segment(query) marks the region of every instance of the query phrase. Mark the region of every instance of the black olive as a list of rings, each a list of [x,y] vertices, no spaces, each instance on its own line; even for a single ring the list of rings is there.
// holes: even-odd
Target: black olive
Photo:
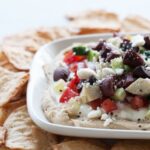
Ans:
[[[63,67],[59,67],[55,69],[57,70],[54,71],[53,77],[54,81],[58,81],[59,79],[63,79],[63,80],[67,81],[68,77],[70,73],[68,69],[69,68]]]
[[[111,53],[108,53],[106,60],[106,61],[110,62],[111,60],[120,56],[120,55],[113,52],[109,52]]]
[[[123,75],[119,76],[116,76],[115,79],[115,85],[119,88],[123,87],[124,88],[125,88],[135,81],[135,79],[131,73]]]
[[[139,54],[132,50],[128,50],[125,54],[123,59],[123,63],[130,66],[130,67],[134,67],[132,68],[139,66],[144,65],[144,61]]]
[[[99,42],[96,46],[97,47],[93,47],[92,49],[97,51],[101,51],[104,45],[105,41],[102,40],[100,41]]]
[[[138,77],[146,78],[150,78],[150,70],[146,69],[146,67],[144,66],[140,66],[136,67],[133,71],[133,76]]]
[[[101,57],[105,59],[107,58],[107,56],[112,50],[109,46],[105,44],[102,49],[101,52]]]
[[[120,48],[124,51],[131,49],[132,45],[133,44],[129,41],[131,40],[125,39],[122,40],[124,41],[120,44]]]
[[[150,50],[150,37],[146,36],[144,38],[145,42],[144,47],[145,48],[149,50]]]
[[[124,78],[124,82],[123,87],[125,88],[129,86],[129,85],[135,81],[135,79],[131,73],[127,74],[126,74]]]
[[[109,77],[105,79],[104,79],[100,85],[100,88],[104,97],[110,97],[114,95],[114,81],[113,77]]]

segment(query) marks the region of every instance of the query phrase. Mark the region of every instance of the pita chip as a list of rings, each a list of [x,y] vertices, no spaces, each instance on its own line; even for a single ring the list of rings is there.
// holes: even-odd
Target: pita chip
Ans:
[[[102,146],[104,145],[97,145],[91,142],[83,140],[71,140],[73,141],[69,141],[63,142],[59,144],[57,144],[53,146],[53,150],[78,150],[76,149],[81,150],[103,150],[106,149]]]
[[[119,141],[113,146],[111,150],[149,150],[150,148],[150,142],[147,140],[123,140]]]
[[[125,32],[149,32],[150,30],[150,20],[147,19],[138,15],[129,15],[129,16],[125,18],[122,22],[122,31]]]
[[[120,21],[118,17],[115,13],[108,12],[101,10],[92,10],[90,11],[84,12],[74,16],[69,16],[70,23],[70,27],[73,29],[78,31],[79,33],[77,34],[83,34],[100,33],[104,33],[119,32],[120,30],[121,25]]]
[[[5,146],[11,149],[32,150],[52,150],[52,147],[50,147],[54,144],[56,144],[56,138],[55,136],[40,129],[34,124],[28,114],[26,106],[23,106],[18,108],[11,113],[7,119],[4,124],[4,126],[7,130]]]
[[[4,145],[5,140],[6,130],[5,128],[0,126],[0,147],[3,143]]]
[[[27,83],[29,76],[29,74],[24,72],[20,72],[16,73],[9,71],[8,70],[1,67],[0,68],[0,79],[1,77],[0,84],[0,107],[5,105],[9,102],[17,99],[15,98],[22,94],[21,91],[25,91],[23,89]]]
[[[19,70],[28,71],[30,68],[31,63],[33,58],[33,54],[25,50],[21,47],[7,46],[6,47],[2,47],[4,48],[2,49],[8,60],[15,68]]]

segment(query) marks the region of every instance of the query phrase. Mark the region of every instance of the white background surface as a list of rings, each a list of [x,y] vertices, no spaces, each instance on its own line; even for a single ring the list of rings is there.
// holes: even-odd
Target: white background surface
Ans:
[[[35,27],[46,25],[46,26],[61,25],[65,25],[66,22],[64,18],[64,15],[71,12],[77,12],[82,10],[98,8],[106,9],[107,10],[117,12],[121,17],[121,18],[130,14],[139,14],[146,17],[150,19],[150,1],[148,0],[0,0],[0,36],[3,37],[3,36],[30,28]]]

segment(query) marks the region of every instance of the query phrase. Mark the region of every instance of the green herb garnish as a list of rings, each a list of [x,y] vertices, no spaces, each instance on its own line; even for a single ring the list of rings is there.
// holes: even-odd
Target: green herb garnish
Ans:
[[[87,55],[88,50],[87,47],[80,45],[81,46],[77,46],[73,48],[73,53],[74,51],[75,55],[83,55],[81,56]]]

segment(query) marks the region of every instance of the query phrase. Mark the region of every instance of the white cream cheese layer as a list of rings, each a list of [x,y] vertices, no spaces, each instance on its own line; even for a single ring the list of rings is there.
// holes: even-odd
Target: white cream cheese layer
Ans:
[[[115,111],[113,115],[115,117],[120,119],[131,120],[132,121],[145,120],[145,115],[147,111],[148,110],[144,108],[138,109],[140,110],[135,110],[129,107],[125,107],[124,109]]]

